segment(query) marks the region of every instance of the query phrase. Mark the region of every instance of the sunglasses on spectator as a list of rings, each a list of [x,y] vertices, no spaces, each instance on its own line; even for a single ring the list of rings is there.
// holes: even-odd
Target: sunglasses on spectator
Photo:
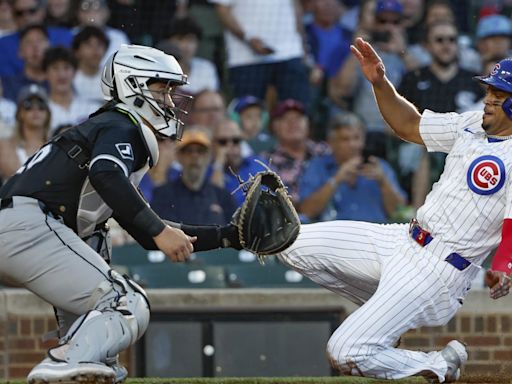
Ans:
[[[47,106],[45,102],[41,100],[35,99],[31,99],[27,100],[24,100],[21,105],[24,109],[28,110],[37,109],[42,110],[46,110]]]
[[[225,146],[229,144],[229,143],[233,143],[235,145],[241,144],[240,143],[242,139],[238,137],[234,137],[232,138],[220,138],[216,139],[216,142],[221,146]]]
[[[96,11],[100,10],[102,7],[102,5],[100,1],[83,1],[80,7],[82,11],[87,11],[91,10]]]
[[[401,19],[399,18],[387,19],[389,18],[381,18],[377,17],[376,20],[378,23],[383,24],[388,24],[397,25],[401,24]]]
[[[433,39],[436,43],[441,44],[447,42],[452,43],[452,44],[456,42],[456,36],[438,36]]]
[[[37,11],[38,13],[39,7],[37,6],[34,7],[25,9],[17,9],[13,11],[15,16],[18,17],[22,17],[26,15],[34,15]]]

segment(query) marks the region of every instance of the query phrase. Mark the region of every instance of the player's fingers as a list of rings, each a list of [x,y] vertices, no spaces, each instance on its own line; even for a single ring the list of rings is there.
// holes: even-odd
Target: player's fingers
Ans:
[[[354,45],[351,45],[350,48],[351,51],[358,61],[361,63],[364,61],[363,55],[361,53]]]

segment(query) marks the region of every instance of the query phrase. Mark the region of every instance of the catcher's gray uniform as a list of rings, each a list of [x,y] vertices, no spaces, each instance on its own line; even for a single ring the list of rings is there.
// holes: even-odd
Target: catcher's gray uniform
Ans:
[[[0,279],[27,288],[68,315],[60,318],[61,327],[71,328],[61,342],[73,341],[68,345],[50,350],[49,354],[53,361],[67,361],[67,366],[80,362],[107,362],[143,334],[149,322],[149,308],[143,290],[128,279],[111,270],[102,256],[81,239],[89,239],[92,244],[107,219],[113,216],[141,243],[149,248],[157,249],[152,239],[161,230],[160,225],[165,225],[150,209],[134,187],[151,164],[157,161],[158,151],[155,135],[123,104],[112,104],[105,107],[84,123],[71,129],[39,150],[0,190]],[[88,369],[95,378],[112,378],[112,369],[100,363],[86,363],[87,367],[81,373],[87,375]],[[81,317],[72,325],[65,320]]]

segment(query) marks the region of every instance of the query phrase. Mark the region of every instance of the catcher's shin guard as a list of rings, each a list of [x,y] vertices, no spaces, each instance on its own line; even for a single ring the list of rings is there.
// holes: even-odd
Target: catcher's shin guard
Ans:
[[[104,362],[115,357],[118,353],[125,349],[143,335],[149,323],[149,306],[144,291],[129,279],[112,272],[113,283],[110,290],[103,286],[98,288],[102,293],[95,308],[77,319],[63,339],[62,344],[48,351],[49,356],[56,361],[72,363],[87,361],[93,361]]]

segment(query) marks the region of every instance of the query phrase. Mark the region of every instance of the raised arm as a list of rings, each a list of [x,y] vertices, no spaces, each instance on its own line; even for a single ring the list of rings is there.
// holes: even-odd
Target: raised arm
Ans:
[[[385,68],[381,59],[370,44],[361,38],[357,38],[351,47],[351,51],[359,62],[363,73],[367,80],[372,84],[375,96],[381,113],[384,119],[397,135],[406,141],[422,144],[424,144],[419,132],[419,125],[421,116],[414,105],[406,99],[398,94],[395,88],[385,75]]]

